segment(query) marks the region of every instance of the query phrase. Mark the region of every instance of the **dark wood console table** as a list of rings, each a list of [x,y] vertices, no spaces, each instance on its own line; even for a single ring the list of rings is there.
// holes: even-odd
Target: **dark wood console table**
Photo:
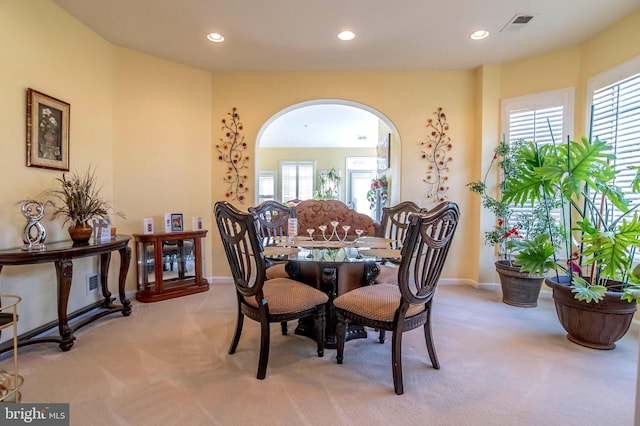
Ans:
[[[57,281],[57,304],[59,337],[51,335],[40,337],[35,337],[55,327],[56,321],[44,325],[27,333],[18,336],[18,347],[37,343],[52,342],[58,343],[61,350],[66,351],[70,350],[75,340],[74,332],[83,326],[102,317],[115,312],[122,312],[122,316],[129,316],[132,310],[131,305],[125,294],[125,284],[131,257],[131,248],[127,245],[131,237],[126,235],[117,235],[107,242],[89,243],[82,245],[74,245],[72,241],[65,241],[46,243],[46,249],[40,250],[27,251],[20,248],[0,249],[0,273],[3,266],[36,264],[43,263],[54,263]],[[101,288],[104,299],[72,313],[67,313],[69,295],[72,283],[73,267],[73,259],[91,256],[100,256],[100,272]],[[119,286],[119,298],[122,305],[116,305],[108,289],[108,273],[112,252],[118,251],[120,255]],[[97,309],[96,313],[77,321],[73,326],[69,326],[69,320]],[[0,353],[13,349],[13,343],[0,345]]]

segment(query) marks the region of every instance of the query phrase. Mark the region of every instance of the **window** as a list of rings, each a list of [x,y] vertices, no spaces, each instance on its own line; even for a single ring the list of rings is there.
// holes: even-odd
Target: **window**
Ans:
[[[616,164],[620,173],[617,177],[616,184],[624,191],[633,206],[640,201],[640,194],[632,194],[631,189],[631,183],[635,175],[635,170],[631,170],[626,167],[640,164],[640,102],[640,56],[632,60],[590,79],[588,83],[588,97],[590,116],[587,123],[591,123],[590,134],[593,138],[598,138],[611,144],[617,157]],[[614,208],[612,213],[614,218],[619,216],[621,212]]]
[[[312,161],[280,161],[281,201],[286,202],[290,200],[297,199],[304,200],[313,198],[314,179],[315,171],[315,163]]]
[[[573,104],[574,92],[573,87],[559,90],[503,100],[502,105],[502,114],[503,132],[505,140],[510,143],[521,139],[539,144],[555,143],[559,144],[565,142],[572,132],[573,124]],[[525,206],[520,208],[513,208],[514,216],[532,210],[531,207]],[[556,211],[555,216],[560,220],[560,211]]]
[[[270,200],[275,200],[276,178],[276,173],[273,169],[268,171],[259,171],[258,180],[258,204]]]

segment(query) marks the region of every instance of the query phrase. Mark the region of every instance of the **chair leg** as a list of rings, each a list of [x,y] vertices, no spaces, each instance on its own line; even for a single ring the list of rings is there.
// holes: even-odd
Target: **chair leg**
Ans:
[[[337,321],[336,324],[336,338],[337,364],[343,364],[343,355],[346,337],[346,330],[347,326],[346,323],[346,319],[336,310]]]
[[[288,331],[287,323],[286,321],[282,321],[281,324],[281,329],[282,335],[287,335]]]
[[[243,326],[244,315],[241,311],[238,305],[238,311],[237,322],[235,332],[229,350],[228,354],[234,354],[237,348],[240,338]]]
[[[404,391],[403,388],[402,361],[402,336],[403,334],[401,330],[397,330],[393,332],[392,339],[392,365],[393,377],[395,393],[398,395],[402,395]]]
[[[314,316],[314,326],[316,334],[317,348],[318,357],[323,357],[324,353],[325,327],[326,329],[325,308],[324,304],[316,307],[316,310]]]
[[[426,344],[430,360],[434,369],[439,369],[440,367],[438,359],[436,353],[432,334],[431,327],[430,318],[431,310],[427,314],[427,320],[423,327],[424,327],[424,332]]]
[[[258,370],[257,377],[259,379],[264,379],[266,375],[267,368],[269,355],[270,335],[270,325],[266,318],[260,321],[261,329],[261,333],[260,350]]]
[[[384,344],[385,340],[385,330],[381,329],[379,329],[379,342],[380,344]]]

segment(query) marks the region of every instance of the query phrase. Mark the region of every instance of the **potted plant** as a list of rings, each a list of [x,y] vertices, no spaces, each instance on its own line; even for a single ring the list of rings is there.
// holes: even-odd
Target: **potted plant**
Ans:
[[[342,179],[338,171],[333,167],[325,174],[320,174],[317,188],[314,192],[314,199],[319,200],[328,200],[337,199],[338,197],[341,181]]]
[[[513,256],[519,242],[524,241],[530,241],[535,242],[546,236],[550,230],[555,237],[556,245],[560,243],[562,234],[558,222],[552,217],[547,214],[548,209],[553,209],[558,202],[554,197],[550,197],[537,204],[531,209],[516,209],[514,205],[504,198],[500,199],[491,195],[487,184],[487,180],[491,173],[497,170],[500,176],[499,190],[503,192],[507,183],[507,177],[511,177],[516,171],[516,158],[520,150],[524,149],[526,145],[524,141],[517,141],[510,144],[503,141],[497,145],[490,165],[482,181],[472,182],[466,185],[471,191],[480,195],[483,207],[487,209],[496,216],[497,223],[492,230],[485,233],[485,242],[489,245],[498,249],[500,259],[495,262],[496,270],[499,275],[504,303],[520,307],[535,307],[545,277],[544,271],[538,274],[532,274],[524,269],[514,261]],[[553,246],[545,247],[553,251]]]
[[[69,229],[69,234],[74,243],[86,243],[91,238],[92,228],[89,222],[93,219],[109,219],[111,212],[111,205],[100,197],[101,187],[97,186],[94,171],[89,167],[85,173],[81,175],[74,172],[69,174],[63,173],[62,177],[55,180],[60,184],[58,188],[47,191],[47,195],[53,198],[46,203],[54,208],[52,217],[64,217],[64,223],[71,222]],[[117,212],[113,214],[124,218],[124,213]]]
[[[549,269],[554,269],[545,282],[551,287],[559,319],[567,332],[569,340],[584,346],[600,349],[612,349],[628,329],[640,299],[640,268],[632,269],[634,256],[640,244],[640,222],[638,217],[639,203],[631,206],[615,180],[620,171],[610,145],[597,139],[593,142],[583,136],[581,142],[569,141],[565,144],[537,146],[531,142],[517,154],[515,172],[506,178],[503,201],[519,205],[540,202],[555,194],[560,195],[564,205],[562,210],[565,223],[564,255],[557,255],[547,249],[551,244],[551,237],[547,236],[537,243],[521,241],[515,260],[524,269],[534,273]],[[635,177],[631,185],[631,193],[640,193],[640,167],[635,166]]]

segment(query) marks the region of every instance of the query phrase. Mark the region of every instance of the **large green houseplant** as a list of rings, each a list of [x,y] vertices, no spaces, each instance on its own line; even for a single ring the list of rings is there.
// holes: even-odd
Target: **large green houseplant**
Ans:
[[[550,197],[561,196],[564,205],[561,211],[565,227],[564,253],[556,255],[551,248],[552,238],[548,235],[537,241],[519,241],[515,261],[524,269],[534,273],[553,269],[546,282],[552,287],[558,315],[571,340],[584,346],[611,350],[628,329],[640,298],[640,268],[633,269],[634,257],[640,244],[640,222],[638,217],[639,203],[631,206],[615,179],[620,172],[611,145],[597,139],[593,141],[583,137],[581,141],[569,141],[565,144],[538,145],[529,142],[517,153],[515,173],[506,178],[503,201],[517,205],[545,202]],[[635,177],[631,185],[631,193],[640,193],[640,167],[634,165]],[[600,329],[600,325],[613,323],[613,317],[621,321],[612,330]],[[620,310],[616,307],[612,318],[602,319],[601,314],[609,314],[619,302]]]
[[[500,280],[504,303],[521,307],[535,307],[544,278],[544,273],[532,274],[527,271],[521,271],[521,266],[514,262],[513,256],[519,241],[539,241],[551,231],[557,246],[562,240],[562,233],[556,220],[547,214],[548,210],[557,206],[557,199],[552,196],[530,209],[516,209],[514,204],[503,198],[499,198],[501,193],[505,191],[507,178],[512,177],[517,170],[516,158],[520,157],[519,151],[527,147],[525,141],[516,141],[510,144],[502,141],[495,147],[493,157],[482,181],[471,182],[466,186],[481,197],[482,206],[496,216],[496,224],[493,229],[485,233],[485,243],[497,249],[500,258],[494,263]],[[494,196],[487,182],[490,177],[495,177],[496,171],[499,176],[498,193]]]

